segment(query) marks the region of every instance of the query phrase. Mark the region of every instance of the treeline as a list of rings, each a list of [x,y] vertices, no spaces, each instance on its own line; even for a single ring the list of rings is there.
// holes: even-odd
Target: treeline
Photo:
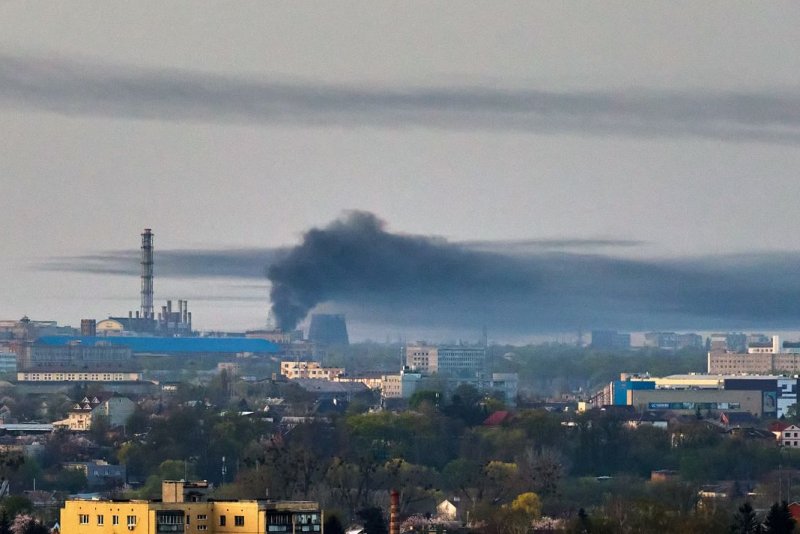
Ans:
[[[673,421],[669,431],[649,426],[629,427],[622,418],[600,411],[577,415],[524,409],[498,426],[484,426],[488,405],[497,407],[496,399],[485,399],[471,387],[461,386],[450,398],[422,391],[412,399],[412,411],[360,413],[360,407],[288,427],[265,421],[262,414],[244,416],[232,409],[224,414],[207,406],[168,406],[158,415],[147,418],[132,426],[146,426],[141,437],[120,447],[117,460],[127,463],[129,476],[146,481],[136,496],[157,498],[162,478],[205,478],[221,485],[216,496],[235,498],[315,499],[345,522],[354,518],[359,511],[377,507],[386,510],[390,488],[401,491],[401,507],[404,515],[431,513],[442,499],[456,497],[472,519],[493,520],[500,512],[510,514],[514,500],[533,492],[539,504],[535,514],[592,521],[597,529],[602,525],[683,518],[690,521],[730,522],[736,508],[757,486],[758,506],[767,507],[782,495],[776,480],[781,472],[784,480],[800,466],[800,456],[794,451],[780,451],[772,441],[726,436],[714,425],[701,420]],[[719,480],[737,481],[729,500],[699,512],[698,487]],[[678,476],[669,482],[652,483],[647,480],[653,470],[673,470]]]

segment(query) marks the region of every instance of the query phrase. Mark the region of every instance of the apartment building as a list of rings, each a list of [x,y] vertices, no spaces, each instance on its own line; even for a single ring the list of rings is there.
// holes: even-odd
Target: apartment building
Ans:
[[[405,354],[406,365],[412,370],[425,374],[443,374],[456,378],[472,378],[485,375],[487,366],[486,357],[486,349],[482,346],[456,345],[443,345],[435,346],[422,344],[406,345]]]
[[[205,495],[210,489],[207,482],[163,481],[162,486],[162,499],[158,501],[136,500],[91,500],[71,499],[66,501],[60,515],[61,532],[87,534],[112,534],[127,530],[134,533],[178,532],[185,534],[250,534],[267,532],[277,534],[313,534],[322,532],[322,513],[317,502],[306,501],[228,500],[207,500]]]
[[[280,367],[282,375],[289,379],[293,379],[308,378],[333,380],[344,374],[344,368],[324,368],[318,362],[310,361],[282,361]]]

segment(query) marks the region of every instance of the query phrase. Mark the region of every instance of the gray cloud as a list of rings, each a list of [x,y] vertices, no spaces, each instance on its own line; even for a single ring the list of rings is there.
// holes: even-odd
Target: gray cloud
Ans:
[[[93,62],[23,56],[0,55],[0,103],[61,113],[157,120],[309,125],[368,126],[387,128],[410,127],[520,131],[549,134],[566,132],[583,135],[618,135],[642,137],[696,137],[735,141],[796,144],[800,141],[800,96],[793,92],[751,93],[683,91],[554,92],[535,90],[503,90],[489,87],[401,88],[347,86],[228,77],[192,71],[159,69],[99,64]]]

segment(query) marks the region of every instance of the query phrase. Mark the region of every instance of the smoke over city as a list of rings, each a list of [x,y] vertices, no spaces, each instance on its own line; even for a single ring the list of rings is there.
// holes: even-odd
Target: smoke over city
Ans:
[[[675,259],[642,259],[642,250],[653,244],[617,239],[536,239],[509,241],[449,241],[444,238],[391,232],[377,216],[364,212],[351,212],[323,227],[310,229],[295,247],[179,250],[155,250],[156,278],[195,280],[198,293],[227,280],[263,282],[266,273],[271,284],[270,301],[279,327],[292,330],[315,308],[346,313],[349,319],[374,332],[397,327],[405,330],[478,331],[484,326],[513,335],[573,331],[579,328],[658,329],[689,329],[698,330],[796,327],[800,320],[800,253],[760,253]],[[45,270],[129,276],[137,276],[140,268],[136,250],[54,258],[38,266]]]
[[[316,306],[330,301],[365,319],[379,322],[479,328],[482,324],[514,331],[540,331],[572,329],[582,325],[628,328],[711,327],[800,320],[800,277],[794,268],[796,258],[782,255],[733,256],[675,261],[649,261],[614,258],[606,256],[520,248],[516,246],[454,243],[431,237],[390,233],[375,215],[355,211],[327,226],[307,231],[301,243],[268,267],[273,310],[281,328],[292,329]],[[624,247],[636,243],[617,242]]]

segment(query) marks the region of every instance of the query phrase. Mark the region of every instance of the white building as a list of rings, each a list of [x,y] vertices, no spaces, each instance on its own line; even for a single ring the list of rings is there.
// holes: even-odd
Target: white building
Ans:
[[[421,344],[407,346],[405,352],[406,365],[412,370],[425,374],[445,374],[452,377],[470,378],[483,376],[486,372],[486,350],[484,346],[448,345],[433,346]]]
[[[800,448],[800,427],[795,425],[791,425],[782,431],[781,445],[785,447],[794,448]]]

